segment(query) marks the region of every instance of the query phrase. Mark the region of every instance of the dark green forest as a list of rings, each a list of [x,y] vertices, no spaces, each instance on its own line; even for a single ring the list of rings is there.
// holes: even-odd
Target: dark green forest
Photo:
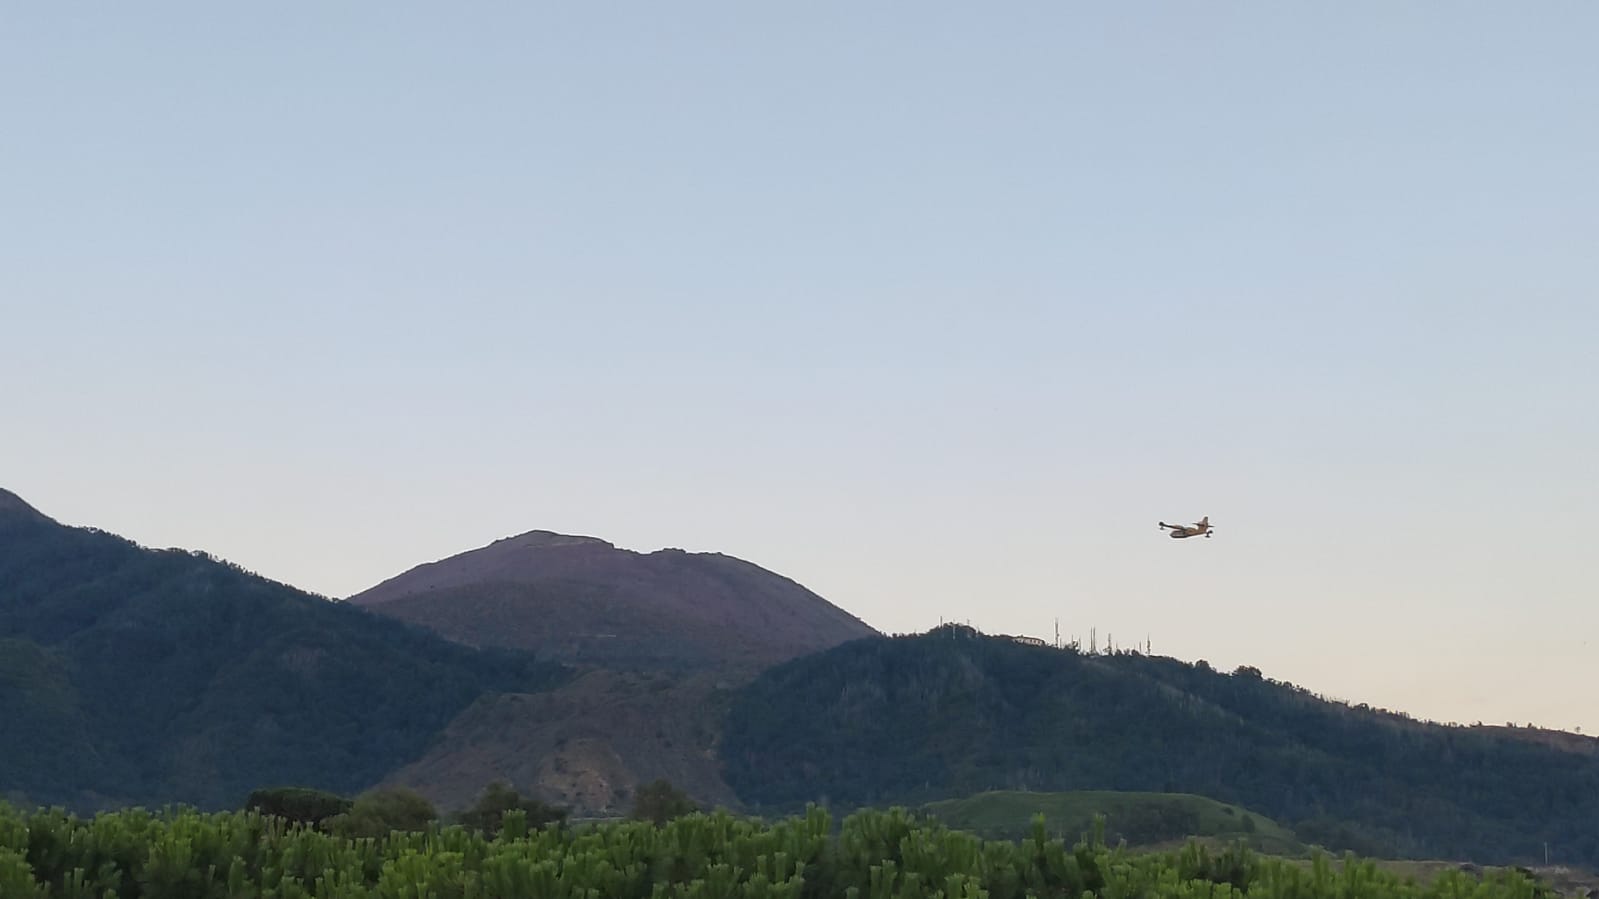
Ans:
[[[57,803],[83,809],[119,804],[185,802],[204,808],[236,807],[252,789],[267,784],[299,784],[346,793],[363,789],[417,754],[448,720],[485,692],[536,689],[555,683],[566,671],[522,653],[473,651],[427,632],[276,583],[198,552],[147,549],[104,531],[64,527],[18,503],[0,509],[0,721],[0,793],[26,803]]]
[[[764,810],[790,810],[821,799],[842,807],[922,802],[997,789],[1052,791],[1100,789],[1195,793],[1256,809],[1289,826],[1306,842],[1376,854],[1509,861],[1541,859],[1545,841],[1564,860],[1599,865],[1599,757],[1563,751],[1486,729],[1426,724],[1398,715],[1330,702],[1246,668],[1227,675],[1203,665],[1132,653],[1098,654],[1031,646],[953,626],[920,636],[860,640],[770,669],[737,696],[721,743],[727,779],[742,798]]]

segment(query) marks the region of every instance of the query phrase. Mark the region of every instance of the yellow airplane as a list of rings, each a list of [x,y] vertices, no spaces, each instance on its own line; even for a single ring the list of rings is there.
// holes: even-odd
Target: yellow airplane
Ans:
[[[1171,529],[1170,538],[1184,538],[1203,535],[1208,538],[1214,535],[1207,516],[1196,523],[1191,525],[1173,525],[1159,522],[1160,529]]]

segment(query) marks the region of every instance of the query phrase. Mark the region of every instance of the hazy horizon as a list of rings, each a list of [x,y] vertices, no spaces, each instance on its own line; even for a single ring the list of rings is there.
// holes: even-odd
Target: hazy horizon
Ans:
[[[40,4],[0,11],[0,326],[0,485],[63,523],[101,527],[148,545],[202,549],[298,587],[342,598],[409,568],[533,528],[592,535],[626,548],[727,552],[793,578],[882,631],[920,631],[951,618],[994,632],[1098,636],[1230,670],[1242,664],[1331,696],[1438,720],[1599,730],[1599,607],[1590,515],[1599,509],[1599,120],[1598,9],[1589,5],[1057,6],[562,7],[486,4],[472,17],[405,4],[245,9],[157,2],[106,10]],[[1170,540],[1155,525],[1209,515],[1215,539]]]

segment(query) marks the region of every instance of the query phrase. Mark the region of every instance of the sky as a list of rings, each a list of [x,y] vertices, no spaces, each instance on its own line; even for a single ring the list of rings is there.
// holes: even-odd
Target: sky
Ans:
[[[203,549],[276,579],[341,598],[414,566],[535,528],[595,536],[632,550],[723,551],[792,577],[887,633],[964,620],[986,631],[1108,640],[1226,669],[1245,664],[1326,695],[1446,721],[1599,728],[1599,116],[1599,8],[1589,3],[536,3],[8,4],[0,9],[0,484],[64,523],[105,528],[147,545]],[[1170,541],[1156,524],[1209,515],[1215,539]]]

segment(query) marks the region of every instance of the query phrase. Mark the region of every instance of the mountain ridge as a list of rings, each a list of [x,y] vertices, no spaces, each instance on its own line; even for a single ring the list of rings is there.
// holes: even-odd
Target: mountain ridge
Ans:
[[[646,553],[620,548],[603,539],[533,530],[414,567],[347,598],[347,602],[418,624],[465,644],[533,650],[562,661],[584,664],[690,668],[757,667],[879,632],[790,578],[730,555],[665,548]]]
[[[733,691],[770,664],[878,632],[794,580],[731,555],[666,548],[644,553],[625,549],[598,538],[535,529],[407,570],[349,598],[349,603],[417,625],[468,645],[525,649],[583,671],[577,678],[536,697],[501,696],[480,701],[453,719],[426,754],[393,775],[392,782],[411,786],[442,805],[460,805],[487,780],[502,779],[530,794],[592,816],[626,813],[632,787],[664,776],[700,802],[738,808],[742,803],[722,777],[717,749],[722,714]]]
[[[290,782],[350,793],[375,784],[410,786],[455,809],[493,779],[587,814],[622,814],[637,783],[665,776],[703,802],[764,813],[822,799],[839,805],[920,803],[997,789],[1190,792],[1267,813],[1309,842],[1368,853],[1530,862],[1546,841],[1563,858],[1599,865],[1599,740],[1565,732],[1433,724],[1398,713],[1330,701],[1242,666],[1230,674],[1164,657],[1028,645],[957,626],[888,639],[792,580],[727,554],[621,550],[603,539],[533,530],[400,573],[367,605],[314,596],[195,551],[149,549],[110,533],[58,524],[9,491],[0,490],[0,722],[0,796],[87,808],[129,803],[227,806],[249,788]],[[759,631],[821,622],[798,639],[759,644]],[[562,668],[524,652],[543,638],[542,652],[576,663]],[[559,634],[517,633],[530,617]],[[451,641],[423,626],[426,618],[457,631]]]
[[[236,806],[251,788],[288,782],[344,791],[363,789],[421,753],[454,714],[488,692],[545,688],[565,676],[563,669],[521,653],[466,648],[414,627],[289,587],[196,551],[150,549],[108,532],[62,525],[40,514],[28,514],[7,498],[9,513],[0,516],[0,713],[22,726],[0,728],[0,794],[87,810],[115,804],[184,802],[207,808]]]
[[[17,494],[4,488],[0,488],[0,519],[7,518],[29,520],[53,521],[24,500]]]
[[[1331,702],[1245,666],[1230,674],[1172,659],[1135,653],[1090,654],[981,635],[967,629],[946,627],[923,635],[857,641],[770,668],[733,697],[721,744],[727,782],[757,811],[789,810],[822,798],[846,805],[913,804],[993,790],[1062,791],[1102,789],[1192,793],[1259,810],[1293,828],[1304,841],[1361,852],[1480,860],[1536,860],[1546,841],[1565,858],[1599,864],[1599,838],[1588,825],[1599,817],[1599,755],[1486,728],[1429,724],[1405,716]]]

